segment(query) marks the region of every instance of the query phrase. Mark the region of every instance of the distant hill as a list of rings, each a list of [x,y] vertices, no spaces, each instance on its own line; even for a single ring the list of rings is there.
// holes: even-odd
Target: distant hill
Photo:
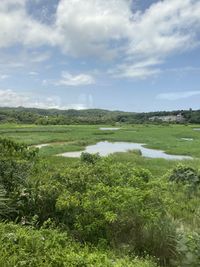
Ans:
[[[161,123],[165,122],[176,123],[200,123],[200,110],[187,110],[167,111],[163,111],[143,113],[130,112],[116,111],[112,111],[100,109],[95,109],[77,110],[71,109],[67,110],[49,109],[28,108],[20,107],[14,108],[4,107],[0,107],[0,123],[4,123],[8,122],[19,123],[32,124],[32,123],[44,125],[54,124],[98,124],[133,123]],[[170,121],[162,120],[162,117],[173,116],[174,118],[178,115],[179,116],[181,115],[183,119],[180,121],[176,120]]]

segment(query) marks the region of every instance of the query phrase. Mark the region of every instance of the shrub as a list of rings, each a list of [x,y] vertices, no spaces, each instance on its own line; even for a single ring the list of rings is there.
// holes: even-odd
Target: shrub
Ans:
[[[183,233],[183,231],[179,233],[179,235],[177,245],[177,249],[179,253],[179,258],[178,265],[179,263],[181,267],[199,267],[200,265],[200,234],[196,232],[192,231],[189,231],[189,233],[186,229]]]
[[[85,152],[81,153],[81,161],[87,163],[91,164],[95,164],[100,158],[100,155],[98,153],[94,154],[86,153],[88,152]]]
[[[149,260],[131,259],[127,257],[120,258],[115,256],[114,254],[108,251],[101,251],[90,247],[86,245],[82,246],[72,240],[66,232],[64,233],[52,229],[48,230],[44,229],[38,230],[34,230],[30,228],[20,227],[13,224],[4,224],[0,223],[0,266],[9,267],[56,267],[106,267],[104,266],[111,267],[156,267],[156,264]]]
[[[163,262],[169,262],[169,259],[174,257],[175,243],[176,230],[173,224],[168,217],[165,211],[165,205],[162,199],[160,182],[152,182],[150,173],[146,171],[132,168],[129,164],[116,164],[108,159],[104,159],[91,166],[80,165],[74,169],[69,170],[64,174],[66,183],[65,188],[58,198],[56,204],[57,211],[62,223],[68,226],[69,228],[81,242],[89,242],[96,245],[103,239],[110,247],[121,249],[125,247],[130,251],[135,252],[142,256],[144,252],[157,257]]]
[[[194,185],[198,185],[200,182],[200,175],[197,170],[193,169],[193,168],[182,165],[178,165],[175,169],[173,169],[169,176],[169,180],[172,181],[179,183],[179,182],[184,183],[188,183]]]

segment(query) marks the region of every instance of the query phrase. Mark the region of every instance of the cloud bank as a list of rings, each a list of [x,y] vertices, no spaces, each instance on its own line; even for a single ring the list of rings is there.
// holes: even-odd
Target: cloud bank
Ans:
[[[58,82],[54,83],[59,86],[79,86],[90,85],[95,83],[95,80],[93,76],[88,74],[84,74],[72,75],[71,73],[64,71],[63,71],[61,76],[62,76],[60,80]]]
[[[94,56],[98,58],[107,59],[119,58],[117,65],[113,70],[117,75],[120,69],[121,74],[119,76],[135,78],[145,76],[154,75],[158,70],[154,68],[157,64],[137,69],[134,65],[151,58],[156,62],[164,59],[168,56],[174,53],[179,53],[193,48],[199,45],[198,37],[200,26],[200,1],[196,0],[166,0],[156,2],[143,12],[132,9],[132,0],[60,0],[58,4],[54,15],[54,19],[51,24],[46,24],[39,21],[32,16],[27,12],[27,0],[2,0],[0,7],[0,19],[1,23],[0,40],[0,48],[11,46],[17,44],[28,47],[39,47],[43,45],[60,48],[62,52],[71,56],[81,57]]]
[[[170,101],[177,100],[186,98],[190,98],[191,97],[200,95],[200,91],[185,91],[181,92],[174,92],[164,93],[157,95],[157,99],[166,100],[172,100]]]
[[[37,96],[30,94],[24,94],[8,89],[2,90],[4,89],[0,89],[0,106],[3,107],[21,107],[21,106],[29,108],[30,107],[40,108],[49,109],[78,109],[78,110],[82,109],[86,109],[88,108],[87,103],[77,103],[65,105],[63,105],[60,97],[56,96],[51,96],[47,97],[36,95]]]

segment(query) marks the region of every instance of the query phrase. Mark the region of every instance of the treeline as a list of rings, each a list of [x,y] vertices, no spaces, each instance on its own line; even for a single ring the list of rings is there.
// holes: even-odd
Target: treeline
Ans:
[[[66,110],[48,109],[27,108],[19,107],[17,108],[0,108],[0,123],[5,123],[9,122],[14,123],[35,124],[44,125],[56,125],[79,124],[105,124],[128,123],[152,123],[150,120],[151,117],[169,116],[181,114],[183,117],[182,123],[200,123],[200,110],[188,110],[166,111],[153,112],[143,113],[127,112],[117,111],[111,111],[98,109],[78,110]]]

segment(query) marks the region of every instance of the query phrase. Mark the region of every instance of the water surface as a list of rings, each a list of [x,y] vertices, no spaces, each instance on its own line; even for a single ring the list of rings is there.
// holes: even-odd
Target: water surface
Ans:
[[[101,126],[100,130],[105,131],[116,131],[120,129],[120,128],[113,127],[107,128],[102,128]]]
[[[37,144],[39,145],[34,145],[35,148],[40,148],[38,149],[51,145],[49,144]]]
[[[191,138],[181,138],[182,140],[189,141],[193,141],[195,139]]]
[[[124,142],[113,142],[113,143],[106,141],[101,141],[103,142],[99,142],[96,144],[87,146],[85,150],[84,151],[74,152],[68,152],[60,154],[59,153],[60,156],[69,157],[75,157],[73,158],[80,157],[80,156],[82,152],[85,152],[93,154],[98,153],[102,156],[106,156],[113,153],[120,152],[126,152],[130,150],[140,150],[143,157],[154,158],[161,158],[171,160],[175,160],[192,159],[192,157],[179,155],[170,155],[161,150],[151,149],[144,147],[145,144],[136,143]]]

